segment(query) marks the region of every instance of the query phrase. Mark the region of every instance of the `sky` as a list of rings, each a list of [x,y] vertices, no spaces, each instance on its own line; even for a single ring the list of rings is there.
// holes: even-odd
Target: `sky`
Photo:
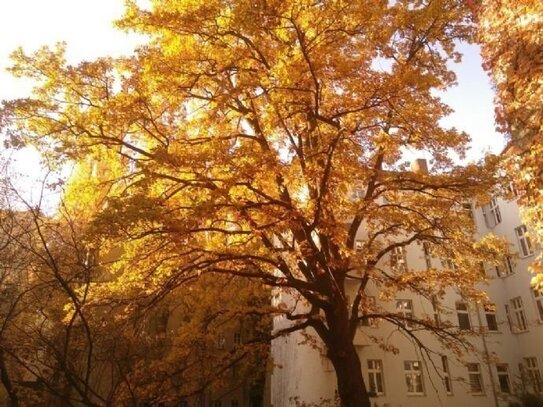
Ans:
[[[27,96],[33,87],[28,81],[13,78],[5,69],[11,64],[9,56],[19,45],[27,52],[33,51],[44,45],[53,45],[64,40],[67,44],[67,57],[69,62],[74,63],[83,60],[89,60],[101,56],[110,55],[114,56],[129,53],[142,39],[134,35],[128,35],[114,28],[112,22],[123,14],[124,0],[0,0],[0,100],[12,99]],[[44,173],[41,167],[39,154],[34,149],[25,149],[19,152],[1,151],[0,156],[11,158],[13,173],[21,174],[16,181],[25,191],[25,198],[34,202],[40,193],[40,182],[34,182],[43,178]]]
[[[112,22],[121,16],[123,11],[123,0],[20,0],[14,1],[0,0],[0,100],[24,97],[31,89],[31,85],[23,80],[13,78],[4,70],[10,65],[9,54],[20,45],[27,52],[35,50],[43,45],[53,45],[61,40],[67,42],[67,58],[72,63],[107,55],[120,55],[130,53],[138,43],[144,41],[141,37],[126,34],[114,28]],[[489,78],[481,67],[481,60],[477,46],[462,44],[461,49],[465,56],[463,62],[454,66],[458,79],[458,85],[443,95],[443,100],[454,108],[455,112],[442,122],[446,127],[453,126],[470,134],[473,140],[472,148],[466,159],[475,161],[488,151],[497,153],[501,151],[504,145],[503,136],[495,132],[494,127],[493,93]],[[15,163],[15,168],[29,179],[39,177],[42,173],[39,166],[39,156],[36,151],[27,150],[15,154],[9,153]]]

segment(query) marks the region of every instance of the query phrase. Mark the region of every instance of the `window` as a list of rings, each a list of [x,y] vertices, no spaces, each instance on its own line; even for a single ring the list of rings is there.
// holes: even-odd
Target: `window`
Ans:
[[[439,301],[436,295],[432,295],[431,300],[431,305],[432,303],[434,321],[436,325],[439,325],[441,321],[440,322],[439,305]]]
[[[506,317],[508,322],[509,328],[511,332],[514,332],[512,320],[510,312],[509,305],[507,304],[504,305]]]
[[[362,252],[363,248],[363,241],[361,240],[356,240],[355,243],[355,247],[354,247],[356,252],[358,253]]]
[[[429,243],[425,241],[422,244],[423,251],[427,269],[433,268],[432,267],[431,254],[430,245]]]
[[[406,327],[411,328],[415,325],[414,324],[412,320],[414,316],[413,311],[413,305],[411,300],[407,300],[401,299],[396,301],[396,309],[398,313],[399,313],[405,318],[404,323]]]
[[[483,278],[486,277],[486,269],[483,261],[478,263],[479,273]]]
[[[239,407],[239,403],[238,400],[232,400],[231,403],[231,407]]]
[[[511,304],[514,318],[513,317],[514,327],[517,332],[527,331],[527,322],[523,307],[523,305],[521,297],[517,297],[511,300]]]
[[[503,393],[511,393],[511,384],[508,369],[508,364],[497,364],[496,366],[498,378],[498,382],[500,387],[500,391]]]
[[[451,380],[449,367],[448,362],[448,360],[446,356],[442,355],[441,358],[443,373],[443,378],[444,386],[448,395],[452,394],[452,384]]]
[[[87,248],[84,253],[83,266],[86,268],[95,267],[98,263],[98,250],[94,248]]]
[[[220,334],[217,340],[217,347],[219,350],[223,350],[225,348],[225,344],[226,340],[223,334]]]
[[[407,271],[407,267],[406,254],[405,247],[401,246],[394,248],[391,252],[390,264],[392,269],[397,272],[403,272]]]
[[[419,361],[404,361],[404,370],[405,378],[407,389],[407,393],[411,395],[420,395],[424,393],[421,364]]]
[[[241,333],[237,332],[233,334],[235,335],[234,336],[233,338],[234,344],[238,345],[241,344]]]
[[[543,392],[543,384],[540,372],[538,366],[536,357],[528,357],[523,359],[524,361],[529,382],[532,387],[534,392],[540,393]]]
[[[366,296],[362,298],[361,309],[359,317],[363,317],[366,314],[375,312],[376,300],[374,296]],[[364,326],[377,327],[377,318],[365,318],[360,320],[360,325]]]
[[[480,366],[478,363],[467,363],[470,392],[474,394],[483,394],[483,384]]]
[[[452,259],[450,258],[443,258],[445,259],[441,259],[441,264],[443,268],[451,270],[456,270],[456,265]]]
[[[529,238],[527,229],[525,225],[521,225],[515,229],[521,257],[527,257],[533,255],[534,253],[533,247],[530,238]]]
[[[507,190],[508,193],[511,198],[514,199],[518,197],[519,197],[519,192],[517,186],[514,182],[511,182],[508,187]]]
[[[211,407],[222,407],[222,401],[218,400],[214,400],[216,401],[211,401]]]
[[[474,220],[473,209],[472,204],[469,202],[463,202],[461,206],[463,212],[468,216],[470,220]]]
[[[535,289],[532,289],[532,293],[535,301],[539,322],[543,323],[543,293]]]
[[[368,360],[368,368],[369,388],[370,392],[376,395],[384,395],[383,374],[383,366],[381,360]]]
[[[365,198],[365,194],[366,192],[364,188],[360,186],[361,187],[355,187],[352,192],[352,198],[355,200],[361,200]]]
[[[488,330],[488,331],[492,331],[494,332],[499,331],[498,326],[496,314],[496,308],[494,304],[486,304],[484,305],[484,309]]]
[[[457,302],[456,304],[456,308],[458,320],[459,328],[463,330],[470,330],[471,326],[467,304],[463,302]]]
[[[510,256],[505,256],[504,260],[502,263],[495,266],[496,272],[498,277],[505,277],[514,273],[513,265],[512,260]]]
[[[502,219],[499,207],[496,198],[492,198],[490,202],[482,207],[483,214],[486,224],[488,228],[493,228],[500,223]]]

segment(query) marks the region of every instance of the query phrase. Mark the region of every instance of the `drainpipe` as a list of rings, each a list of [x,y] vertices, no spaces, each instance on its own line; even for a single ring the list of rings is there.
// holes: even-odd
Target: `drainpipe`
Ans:
[[[486,364],[490,380],[491,388],[495,406],[499,407],[499,403],[497,394],[496,385],[494,378],[490,361],[490,354],[488,348],[486,337],[486,332],[483,328],[482,321],[480,314],[480,306],[476,304],[476,311],[479,327],[479,332],[481,333],[481,337],[483,348],[485,360],[485,364]]]

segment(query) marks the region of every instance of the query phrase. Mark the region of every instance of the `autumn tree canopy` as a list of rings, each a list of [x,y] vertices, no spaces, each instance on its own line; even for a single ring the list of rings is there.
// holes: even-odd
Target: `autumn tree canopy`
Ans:
[[[410,1],[276,0],[244,1],[154,0],[149,11],[129,1],[119,27],[146,35],[150,40],[131,57],[102,58],[73,66],[65,62],[63,47],[44,48],[31,56],[17,50],[12,73],[37,81],[33,97],[6,103],[1,115],[13,145],[34,144],[55,160],[94,160],[104,193],[97,201],[95,187],[73,197],[99,206],[91,218],[95,243],[104,249],[122,245],[126,261],[114,270],[116,277],[107,288],[113,292],[161,297],[190,279],[209,274],[241,276],[288,292],[308,306],[302,313],[282,303],[274,309],[293,322],[274,336],[308,328],[319,336],[335,369],[342,404],[349,407],[370,406],[353,340],[360,319],[378,316],[414,337],[418,334],[405,326],[418,323],[451,347],[461,338],[453,326],[393,313],[377,313],[365,299],[365,286],[373,284],[389,296],[404,289],[438,301],[445,288],[456,287],[464,296],[478,298],[474,285],[483,278],[475,264],[495,261],[498,247],[490,238],[474,244],[473,226],[461,203],[482,196],[493,183],[493,168],[478,163],[459,167],[451,157],[464,154],[470,138],[465,133],[441,127],[438,121],[452,111],[435,94],[455,84],[455,76],[446,63],[461,59],[455,48],[458,41],[472,41],[473,25],[463,0]],[[434,256],[449,259],[445,269],[415,270],[396,271],[388,267],[391,252],[416,243],[425,243]],[[431,172],[411,171],[403,156],[407,149],[431,155]],[[347,302],[346,282],[358,284],[353,297]],[[365,237],[354,247],[360,229]]]
[[[525,221],[531,228],[536,241],[543,245],[543,160],[543,133],[542,129],[543,117],[543,13],[543,2],[536,0],[484,0],[478,5],[477,12],[479,20],[478,36],[481,43],[486,67],[491,73],[496,86],[496,116],[499,129],[510,135],[510,144],[507,152],[509,171],[517,186],[523,193],[520,202],[523,207],[522,213]],[[538,275],[534,280],[543,290],[543,259],[539,256],[532,268]]]
[[[259,284],[230,276],[204,276],[186,281],[181,288],[169,288],[169,298],[155,296],[151,299],[134,290],[117,291],[107,282],[113,279],[111,262],[123,262],[122,254],[98,257],[86,230],[89,226],[81,205],[60,205],[54,217],[45,215],[39,208],[32,206],[14,190],[8,181],[2,180],[0,187],[0,381],[6,392],[10,406],[28,405],[65,406],[83,405],[90,406],[174,403],[206,392],[221,391],[244,380],[249,384],[247,388],[262,386],[265,366],[260,363],[268,354],[269,320],[257,314],[241,313],[246,308],[258,309],[262,314],[269,304],[267,291]],[[67,187],[67,199],[91,181],[88,176],[81,176]],[[239,343],[226,342],[226,337],[239,334]],[[232,379],[231,367],[236,366],[237,378]],[[89,205],[83,198],[80,203]]]

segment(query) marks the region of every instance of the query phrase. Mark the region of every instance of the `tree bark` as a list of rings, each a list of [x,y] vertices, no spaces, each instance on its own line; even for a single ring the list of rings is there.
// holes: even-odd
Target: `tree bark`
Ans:
[[[5,357],[3,349],[0,348],[0,375],[1,381],[4,386],[9,397],[9,406],[14,407],[19,407],[19,402],[16,389],[13,386],[12,382],[8,373],[7,367],[5,361]]]
[[[329,329],[329,334],[326,339],[325,343],[328,349],[328,355],[334,367],[337,380],[339,397],[341,402],[341,407],[371,407],[371,403],[366,388],[362,374],[360,359],[357,353],[349,328],[350,322],[348,310],[343,301],[339,301],[331,312],[326,313]]]
[[[331,360],[335,370],[338,387],[338,391],[342,407],[371,407],[368,391],[367,393],[362,373],[360,360],[355,347],[351,342],[346,344],[339,349],[330,348],[329,352]]]

